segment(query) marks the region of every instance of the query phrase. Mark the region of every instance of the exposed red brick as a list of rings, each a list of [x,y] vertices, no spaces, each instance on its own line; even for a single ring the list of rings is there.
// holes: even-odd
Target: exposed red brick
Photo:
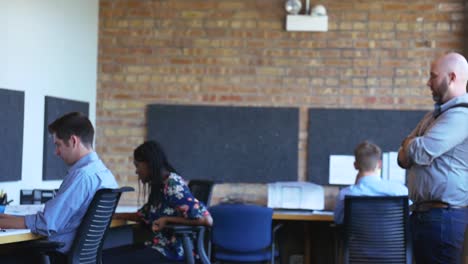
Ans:
[[[111,164],[121,182],[136,186],[137,182],[131,162],[131,151],[146,138],[146,121],[145,106],[150,103],[298,107],[304,110],[310,107],[392,109],[429,109],[431,104],[430,92],[425,84],[432,58],[448,51],[467,52],[466,0],[437,0],[414,1],[380,0],[320,1],[327,9],[329,20],[329,32],[285,32],[284,0],[232,0],[228,1],[210,0],[205,1],[169,0],[161,1],[139,0],[99,0],[99,29],[98,80],[96,114],[97,148],[105,162]],[[300,132],[298,179],[304,179],[307,168],[305,146],[307,140],[306,125],[301,125]],[[307,124],[306,115],[301,113],[300,124]]]

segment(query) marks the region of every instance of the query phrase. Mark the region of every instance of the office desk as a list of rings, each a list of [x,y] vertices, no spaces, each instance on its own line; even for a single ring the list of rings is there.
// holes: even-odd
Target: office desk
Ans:
[[[277,220],[300,221],[320,221],[333,222],[333,212],[327,211],[315,211],[311,212],[303,211],[297,211],[291,210],[285,211],[279,210],[275,210],[273,216],[273,220]]]
[[[0,232],[0,244],[4,244],[20,242],[33,240],[41,238],[41,237],[42,236],[31,233],[29,229],[9,229],[5,231],[7,232]]]
[[[308,222],[333,222],[333,212],[327,211],[316,211],[310,212],[306,211],[284,210],[275,210],[273,216],[273,220],[282,221],[303,221],[304,235],[304,263],[311,263],[312,254],[311,250],[312,244],[312,235],[310,226]]]
[[[5,232],[0,232],[0,245],[3,244],[13,243],[34,240],[42,238],[42,236],[31,233],[29,229],[10,229]],[[115,228],[123,226],[135,224],[135,222],[123,220],[112,220],[110,228]]]
[[[311,244],[312,238],[310,226],[307,222],[333,222],[333,214],[330,212],[314,212],[292,211],[280,211],[276,210],[273,215],[273,220],[278,221],[302,221],[304,225],[304,257],[305,263],[310,263],[311,255]],[[6,244],[27,241],[38,239],[43,237],[39,235],[33,234],[27,229],[23,229],[19,230],[9,230],[6,232],[0,232],[0,244]],[[116,228],[135,224],[135,222],[128,221],[124,220],[112,220],[111,224],[111,228]]]
[[[318,221],[333,222],[333,215],[329,213],[313,212],[289,211],[275,211],[273,215],[273,220],[280,221]],[[31,233],[28,229],[22,229],[18,230],[9,230],[6,232],[0,232],[0,245],[4,244],[20,242],[33,240],[41,238],[42,236]],[[311,240],[312,238],[309,225],[306,223],[304,223],[304,230],[305,235],[304,239],[305,243],[304,253],[304,257],[305,261],[310,260],[311,254]],[[128,221],[122,220],[112,220],[111,224],[111,228],[116,228],[129,225],[135,224],[135,222]],[[304,262],[309,264],[310,262]]]

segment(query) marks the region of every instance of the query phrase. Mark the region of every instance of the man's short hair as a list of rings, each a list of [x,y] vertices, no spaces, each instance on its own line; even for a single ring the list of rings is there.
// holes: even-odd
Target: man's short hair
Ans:
[[[83,114],[79,112],[73,112],[66,114],[57,119],[48,126],[48,130],[50,134],[55,134],[57,138],[67,142],[72,135],[78,136],[81,140],[84,145],[92,147],[93,143],[94,133],[94,129],[88,117]]]
[[[357,169],[361,171],[368,171],[375,170],[379,161],[381,160],[381,151],[380,147],[374,144],[367,141],[364,141],[357,146],[354,151],[355,160]]]

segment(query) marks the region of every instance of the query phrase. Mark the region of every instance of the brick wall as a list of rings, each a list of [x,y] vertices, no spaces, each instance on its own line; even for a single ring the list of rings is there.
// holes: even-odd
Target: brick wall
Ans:
[[[324,33],[312,32],[285,32],[284,0],[135,0],[131,1],[100,0],[99,65],[97,99],[97,150],[123,185],[137,185],[131,156],[133,149],[145,139],[145,106],[150,103],[295,107],[300,107],[299,160],[298,180],[305,180],[307,107],[402,109],[429,109],[432,104],[429,90],[425,85],[431,61],[437,55],[450,50],[467,54],[468,0],[417,0],[411,1],[391,0],[324,0],[319,2],[327,8],[329,19],[329,31]],[[127,200],[136,199],[134,195]]]

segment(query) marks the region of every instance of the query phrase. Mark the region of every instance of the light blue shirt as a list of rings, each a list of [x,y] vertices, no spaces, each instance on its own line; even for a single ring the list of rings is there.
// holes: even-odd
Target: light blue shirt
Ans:
[[[468,108],[460,107],[449,108],[454,105],[461,103],[468,103],[468,94],[463,95],[452,99],[439,107],[442,112],[435,120],[429,112],[418,125],[411,135],[417,137],[409,143],[407,155],[410,159],[414,163],[408,174],[408,184],[410,191],[410,197],[415,203],[430,200],[436,200],[445,202],[455,206],[468,206]]]
[[[341,190],[338,195],[336,201],[334,213],[334,221],[339,224],[343,223],[344,217],[344,202],[345,196],[408,196],[408,188],[399,182],[383,180],[379,176],[371,175],[362,177],[355,185],[352,185]]]
[[[46,203],[43,211],[34,215],[29,215],[25,216],[25,223],[27,227],[33,233],[45,236],[51,241],[64,242],[65,246],[59,250],[62,252],[68,252],[72,245],[77,230],[86,212],[88,207],[92,200],[96,191],[103,188],[118,188],[118,185],[112,173],[106,167],[94,151],[82,158],[69,168],[69,170],[63,181],[55,198]]]

